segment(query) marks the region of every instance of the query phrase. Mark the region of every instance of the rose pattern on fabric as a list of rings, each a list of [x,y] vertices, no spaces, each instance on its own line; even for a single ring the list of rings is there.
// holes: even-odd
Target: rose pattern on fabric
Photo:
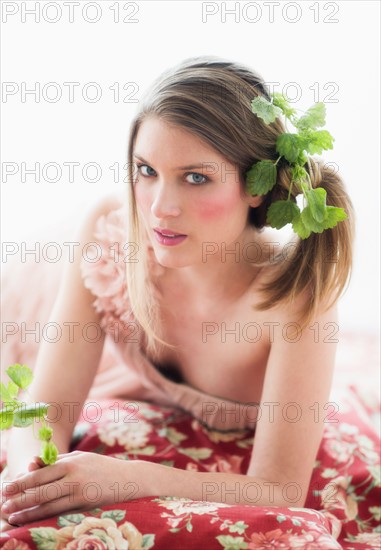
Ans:
[[[381,494],[380,459],[376,452],[381,442],[370,424],[366,424],[356,413],[353,403],[340,412],[339,423],[325,426],[324,434],[316,460],[306,508],[254,506],[213,502],[200,502],[172,497],[150,497],[117,504],[110,511],[104,508],[78,514],[68,514],[2,533],[1,544],[3,548],[25,550],[66,549],[97,550],[105,548],[184,548],[189,547],[215,549],[259,549],[278,548],[316,550],[339,549],[370,550],[381,547],[379,525],[381,514],[380,498]],[[99,401],[103,414],[99,423],[81,421],[74,449],[99,452],[122,459],[130,459],[129,452],[142,453],[144,459],[186,470],[205,472],[246,472],[250,461],[253,433],[249,430],[221,435],[200,425],[191,415],[151,403],[138,402],[137,423],[126,422],[130,412],[122,414],[124,401],[120,400],[120,407],[115,407],[116,400]],[[117,409],[120,416],[114,417]]]

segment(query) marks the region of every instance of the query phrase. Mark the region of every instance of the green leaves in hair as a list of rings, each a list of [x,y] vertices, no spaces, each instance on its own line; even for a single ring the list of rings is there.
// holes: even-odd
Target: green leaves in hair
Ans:
[[[276,150],[280,156],[275,162],[271,160],[262,160],[255,163],[246,174],[246,184],[248,192],[253,195],[264,195],[271,191],[276,184],[277,178],[277,164],[282,157],[286,160],[291,170],[291,179],[287,200],[274,201],[267,210],[267,222],[272,228],[280,229],[290,223],[301,239],[307,239],[312,232],[321,233],[326,229],[335,227],[337,223],[346,219],[347,215],[343,208],[326,205],[326,190],[320,187],[313,188],[309,174],[304,167],[308,160],[308,155],[321,154],[323,150],[332,149],[334,139],[328,131],[319,129],[325,124],[326,111],[324,103],[320,102],[309,108],[304,115],[298,118],[295,109],[290,106],[286,98],[281,93],[271,93],[271,102],[262,96],[256,97],[251,103],[252,112],[260,118],[267,124],[273,123],[276,118],[283,116],[290,121],[297,131],[293,133],[286,132],[279,135],[276,141]],[[290,198],[294,183],[299,190],[303,193],[305,205],[302,212],[296,203]]]

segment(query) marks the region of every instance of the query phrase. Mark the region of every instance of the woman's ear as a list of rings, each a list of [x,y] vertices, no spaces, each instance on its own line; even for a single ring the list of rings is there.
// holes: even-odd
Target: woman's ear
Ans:
[[[257,207],[263,202],[265,195],[253,195],[247,194],[246,196],[246,200],[250,207],[256,208]]]

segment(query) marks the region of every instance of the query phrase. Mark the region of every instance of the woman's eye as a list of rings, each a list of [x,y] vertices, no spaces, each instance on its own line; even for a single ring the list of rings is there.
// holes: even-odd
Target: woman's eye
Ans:
[[[149,172],[151,170],[154,174],[155,172],[151,167],[147,165],[141,164],[142,165],[137,165],[138,171],[141,171],[143,176],[148,176],[155,175]],[[145,173],[143,169],[147,169],[147,172],[149,173]]]
[[[187,174],[187,178],[191,177],[192,179],[187,181],[192,184],[197,185],[203,184],[207,182],[208,180],[207,176],[205,176],[199,173],[193,173],[193,172]],[[156,172],[148,165],[142,164],[138,164],[137,167],[138,172],[142,172],[140,173],[145,177],[155,176]]]
[[[207,182],[208,180],[209,179],[205,176],[201,174],[197,173],[190,173],[186,176],[189,177],[190,175],[193,179],[194,180],[189,182],[191,183],[196,184],[202,184]]]

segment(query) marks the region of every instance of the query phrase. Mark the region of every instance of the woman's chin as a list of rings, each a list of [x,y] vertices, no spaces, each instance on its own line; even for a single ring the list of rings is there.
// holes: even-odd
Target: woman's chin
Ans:
[[[159,250],[154,248],[154,253],[157,261],[162,267],[171,268],[179,268],[186,267],[192,264],[188,255],[181,254],[174,250]]]

